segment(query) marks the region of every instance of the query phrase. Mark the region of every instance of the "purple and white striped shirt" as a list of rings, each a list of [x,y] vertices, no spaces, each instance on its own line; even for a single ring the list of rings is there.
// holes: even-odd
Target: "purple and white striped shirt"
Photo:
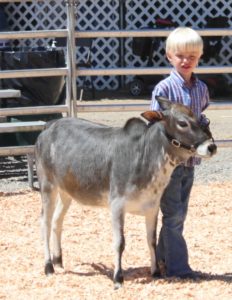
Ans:
[[[209,94],[208,89],[205,83],[193,75],[193,83],[191,87],[187,86],[185,81],[177,71],[173,69],[168,77],[158,83],[155,87],[152,93],[152,98],[150,106],[151,110],[160,110],[159,105],[155,98],[157,96],[162,96],[168,98],[170,101],[180,103],[190,107],[197,117],[201,123],[207,122],[206,116],[201,113],[209,106]],[[198,158],[191,158],[186,165],[189,166],[199,165],[202,159]]]

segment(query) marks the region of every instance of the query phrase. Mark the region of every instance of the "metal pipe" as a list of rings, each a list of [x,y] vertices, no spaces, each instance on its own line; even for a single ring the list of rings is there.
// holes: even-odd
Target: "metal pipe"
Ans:
[[[120,38],[137,37],[167,37],[171,31],[172,30],[164,29],[163,30],[157,29],[153,30],[149,30],[143,29],[145,30],[118,30],[108,31],[104,30],[94,31],[78,31],[75,33],[75,37],[78,38],[94,38],[98,37],[99,38],[104,37],[109,38],[116,37]],[[197,33],[198,31],[201,36],[232,36],[232,29],[229,29],[215,28],[213,29],[196,29]]]
[[[44,30],[32,31],[34,30],[26,31],[14,31],[0,32],[0,39],[8,40],[9,39],[21,39],[26,38],[24,39],[35,38],[48,38],[55,37],[53,38],[60,37],[67,37],[67,29],[62,29],[58,30]]]
[[[232,147],[232,140],[231,139],[229,140],[216,140],[215,142],[218,147],[227,148]]]
[[[76,66],[76,53],[75,34],[75,19],[74,8],[76,4],[76,1],[74,0],[70,2],[69,16],[70,20],[70,39],[69,39],[71,51],[71,66],[72,78],[71,76],[72,82],[71,81],[72,91],[72,108],[73,116],[76,117],[77,115],[76,102],[77,98],[76,83],[76,78],[75,74]]]
[[[155,30],[119,30],[107,31],[103,30],[95,31],[76,31],[74,34],[76,38],[98,38],[102,37],[109,38],[118,38],[141,37],[167,37],[172,30],[163,30],[157,29]],[[0,32],[0,39],[9,39],[38,38],[61,37],[67,37],[67,29],[60,29],[58,30],[54,30],[22,31],[10,31]],[[232,29],[199,29],[198,31],[201,36],[232,36]]]
[[[45,76],[49,77],[54,76],[67,75],[68,73],[68,69],[66,68],[44,68],[42,69],[33,69],[13,70],[1,70],[0,73],[0,79],[13,78],[36,77],[41,77]]]
[[[154,30],[119,30],[107,31],[103,30],[95,31],[76,31],[74,34],[76,38],[98,38],[102,37],[109,38],[118,38],[141,37],[167,37],[172,30],[164,30],[156,29]],[[38,38],[61,37],[67,37],[68,32],[67,29],[61,29],[57,30],[53,30],[23,31],[10,31],[0,32],[0,39],[9,39]],[[232,36],[232,29],[220,29],[213,28],[215,29],[199,29],[197,30],[201,36]]]
[[[8,116],[13,116],[28,115],[47,114],[66,113],[68,112],[68,105],[66,104],[67,105],[63,105],[41,106],[33,106],[33,108],[31,107],[21,107],[5,108],[1,108],[0,111],[0,115],[1,117]],[[19,101],[19,107],[20,105],[20,99]]]
[[[72,76],[73,76],[72,73],[71,66],[72,68],[71,59],[72,53],[71,48],[70,37],[71,35],[70,30],[71,27],[69,13],[69,3],[70,2],[66,1],[66,5],[67,21],[67,33],[68,31],[67,40],[67,65],[68,73],[66,79],[66,102],[68,106],[68,116],[72,116]]]
[[[93,76],[116,75],[156,75],[163,74],[161,75],[169,74],[172,68],[167,67],[155,68],[157,67],[151,68],[145,67],[139,68],[133,68],[129,67],[127,68],[101,68],[89,69],[79,68],[74,71],[74,76]],[[65,68],[53,68],[35,69],[13,70],[0,70],[0,79],[12,78],[33,77],[53,76],[68,75],[69,65]],[[213,74],[228,73],[232,73],[232,66],[218,66],[216,67],[198,67],[195,71],[195,73],[200,74]],[[73,89],[76,85],[76,82],[73,77]],[[68,57],[73,54],[68,51],[67,55]],[[67,58],[67,65],[69,63]],[[75,65],[75,62],[72,63]]]
[[[17,131],[18,132],[24,132],[35,131],[39,131],[43,130],[46,124],[46,122],[44,121],[32,121],[28,122],[24,122],[0,123],[0,133],[12,133]]]
[[[149,103],[130,104],[125,102],[124,104],[78,104],[77,107],[78,112],[107,112],[140,111],[144,111],[149,109]],[[33,106],[33,110],[29,107],[24,107],[4,108],[0,109],[0,116],[2,117],[6,116],[19,115],[29,115],[58,113],[69,113],[69,107],[67,103],[66,105],[46,106]],[[228,110],[232,109],[232,104],[228,102],[224,102],[216,103],[211,102],[207,110]]]
[[[70,103],[70,112],[72,116],[76,116],[77,111],[76,108],[76,74],[75,76],[76,62],[75,42],[75,38],[74,31],[75,33],[74,14],[74,2],[76,2],[72,0],[68,0],[66,1],[67,9],[67,14],[68,40],[67,44],[69,61],[69,80],[71,100]]]
[[[14,146],[8,147],[0,147],[0,156],[11,156],[22,155],[33,154],[34,152],[34,145],[32,146],[22,146],[12,147]]]
[[[207,108],[207,110],[231,110],[232,108],[232,103],[230,102],[221,101],[216,103],[214,102],[210,102],[210,104]]]
[[[129,67],[127,68],[96,68],[88,69],[80,68],[76,69],[76,76],[90,76],[121,75],[162,75],[169,74],[172,69],[169,67],[163,67],[159,68],[153,67],[147,67],[135,68]],[[215,67],[200,67],[196,68],[195,73],[201,74],[208,73],[206,74],[225,73],[232,73],[232,66],[219,66]]]
[[[77,106],[78,112],[113,112],[134,111],[144,111],[149,109],[150,105],[150,103],[144,103],[134,104],[136,103],[130,104],[125,103],[123,104],[78,104]],[[212,101],[207,109],[208,110],[225,110],[232,109],[232,104],[227,102],[217,103],[213,103]]]
[[[24,2],[22,0],[0,0],[0,3],[13,3]],[[26,2],[33,2],[33,0],[26,0]],[[38,1],[42,1],[42,2],[46,0],[40,0]]]

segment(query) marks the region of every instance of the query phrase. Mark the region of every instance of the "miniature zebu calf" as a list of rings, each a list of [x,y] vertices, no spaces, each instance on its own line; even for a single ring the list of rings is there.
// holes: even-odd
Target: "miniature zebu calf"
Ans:
[[[42,132],[38,138],[35,149],[37,170],[42,199],[42,227],[45,243],[45,271],[46,275],[54,273],[54,265],[62,265],[61,237],[63,220],[73,198],[84,205],[97,206],[108,206],[111,212],[115,257],[114,283],[116,288],[122,284],[123,278],[121,263],[121,259],[125,244],[124,235],[124,219],[127,212],[145,216],[147,233],[147,239],[151,257],[151,272],[153,276],[156,271],[156,234],[157,216],[161,197],[164,190],[169,181],[171,173],[177,165],[185,161],[192,156],[211,157],[216,151],[216,146],[213,142],[209,130],[202,129],[190,109],[180,104],[174,104],[166,99],[158,97],[157,99],[163,111],[159,112],[147,111],[141,115],[149,121],[149,125],[139,118],[129,119],[123,127],[111,127],[90,122],[86,120],[73,118],[64,118],[55,122]],[[52,234],[53,246],[53,257],[51,257],[49,241]]]

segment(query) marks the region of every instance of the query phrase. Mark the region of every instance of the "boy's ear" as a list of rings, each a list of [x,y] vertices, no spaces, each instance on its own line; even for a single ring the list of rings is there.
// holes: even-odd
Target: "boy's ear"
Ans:
[[[171,63],[172,58],[171,60],[171,54],[170,56],[169,52],[167,52],[166,55],[167,58],[170,63]]]
[[[150,122],[154,123],[155,122],[162,120],[164,116],[162,112],[160,111],[147,111],[143,113],[140,115]]]

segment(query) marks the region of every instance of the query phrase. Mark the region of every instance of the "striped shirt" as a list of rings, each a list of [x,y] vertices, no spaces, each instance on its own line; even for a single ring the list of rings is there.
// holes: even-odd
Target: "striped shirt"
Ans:
[[[159,82],[155,87],[152,93],[152,100],[150,106],[151,110],[160,110],[159,105],[155,98],[157,96],[162,96],[171,100],[169,101],[180,103],[190,107],[197,117],[201,123],[207,122],[205,116],[201,113],[209,106],[209,94],[208,89],[205,83],[200,80],[193,74],[192,81],[193,83],[191,87],[187,86],[185,81],[176,70],[173,69],[170,74],[167,78]],[[185,164],[188,166],[200,165],[201,160],[200,158],[192,158]]]

